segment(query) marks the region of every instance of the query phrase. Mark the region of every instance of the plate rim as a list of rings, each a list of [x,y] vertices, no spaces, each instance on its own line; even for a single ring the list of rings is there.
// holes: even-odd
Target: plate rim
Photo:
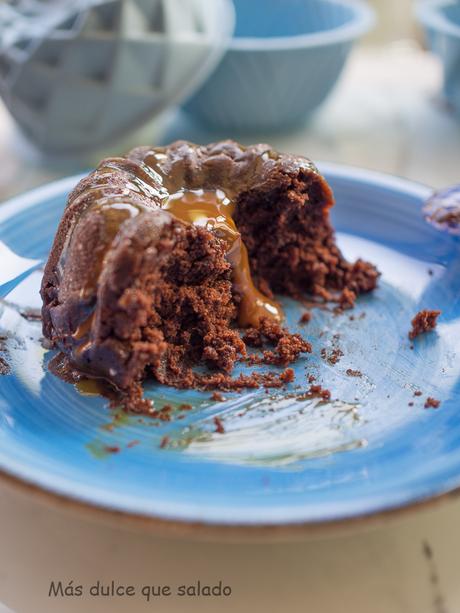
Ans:
[[[435,510],[458,499],[460,495],[460,486],[444,492],[388,508],[339,519],[320,521],[310,521],[273,523],[225,523],[174,519],[140,513],[123,511],[92,503],[45,488],[9,473],[0,468],[0,482],[6,487],[39,503],[81,519],[87,519],[117,528],[132,529],[165,538],[186,538],[193,541],[228,542],[290,542],[302,538],[306,540],[350,534],[360,530],[374,529],[391,522],[398,521],[416,512]]]

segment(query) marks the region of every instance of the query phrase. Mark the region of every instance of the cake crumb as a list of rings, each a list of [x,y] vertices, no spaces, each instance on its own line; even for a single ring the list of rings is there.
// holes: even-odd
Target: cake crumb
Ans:
[[[213,419],[216,429],[215,427],[215,431],[218,433],[223,434],[225,433],[225,428],[224,428],[222,420],[218,417],[216,415]]]
[[[293,369],[291,368],[286,368],[279,376],[280,380],[284,382],[285,383],[289,383],[295,380],[295,374]]]
[[[311,353],[312,349],[311,344],[306,341],[298,334],[291,334],[287,329],[282,327],[279,323],[267,318],[261,318],[258,328],[248,328],[245,333],[242,340],[246,345],[258,348],[262,348],[265,343],[274,346],[274,350],[265,350],[262,357],[251,353],[247,360],[253,364],[263,363],[268,365],[285,366],[297,360],[301,353]]]
[[[409,401],[411,402],[408,402],[408,406],[412,407],[414,406],[414,402],[413,401]]]
[[[355,370],[350,368],[346,370],[346,374],[351,377],[362,377],[362,372],[359,370]]]
[[[310,322],[312,318],[312,313],[309,311],[305,311],[301,316],[299,320],[299,323],[302,324],[306,324]]]
[[[121,408],[128,413],[132,413],[152,415],[155,411],[152,401],[144,397],[143,392],[143,387],[137,383],[124,392],[120,392],[119,394],[109,395],[110,404],[109,404],[110,408],[115,409]]]
[[[187,403],[184,403],[180,405],[179,408],[180,411],[188,411],[192,409],[192,405]]]
[[[155,418],[165,422],[170,422],[172,418],[171,415],[172,409],[171,405],[164,405],[161,409],[157,410],[151,410],[148,414],[153,418]]]
[[[321,357],[325,360],[330,364],[333,365],[337,364],[340,360],[340,358],[344,355],[343,351],[339,348],[333,348],[329,353],[326,348],[322,348],[320,354],[321,352]]]
[[[120,451],[120,447],[116,445],[106,445],[105,444],[104,449],[107,453],[119,453]]]
[[[138,445],[140,442],[140,441],[136,439],[137,440],[133,440],[129,442],[128,442],[126,446],[129,448],[131,448]]]
[[[316,381],[316,377],[314,375],[310,374],[309,374],[307,378],[307,381],[310,383],[314,383],[312,382]]]
[[[356,293],[349,288],[345,287],[342,291],[339,298],[339,305],[342,310],[349,309],[353,308],[357,297]]]
[[[160,443],[160,448],[164,448],[168,445],[170,440],[169,436],[163,436]]]
[[[425,400],[424,408],[428,409],[429,408],[438,408],[440,405],[440,401],[432,397],[427,397],[426,402]]]
[[[418,397],[421,396],[422,396],[422,392],[419,390],[415,390],[417,391],[414,391],[413,395]]]
[[[331,396],[331,394],[330,390],[326,389],[325,389],[320,385],[311,385],[309,389],[309,393],[311,396],[315,396],[320,397],[324,400],[330,400]]]
[[[214,401],[219,402],[223,402],[225,401],[225,397],[218,391],[214,391],[211,396],[211,399]]]
[[[195,387],[199,389],[206,390],[217,389],[221,391],[235,391],[240,392],[245,389],[257,389],[262,386],[266,388],[281,388],[285,383],[285,371],[280,374],[269,372],[262,373],[254,372],[248,375],[242,373],[237,377],[232,377],[231,375],[219,372],[206,375],[196,375],[195,383]]]
[[[440,310],[427,310],[425,309],[418,312],[414,317],[411,322],[412,327],[408,334],[409,339],[413,340],[419,335],[434,329],[437,323],[437,319],[441,312]]]

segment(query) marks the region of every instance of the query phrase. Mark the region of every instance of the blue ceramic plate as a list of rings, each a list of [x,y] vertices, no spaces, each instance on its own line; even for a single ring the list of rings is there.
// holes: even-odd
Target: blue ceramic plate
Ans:
[[[340,245],[349,258],[362,256],[376,263],[382,273],[380,287],[374,294],[360,299],[354,311],[338,315],[329,310],[315,309],[311,323],[302,327],[297,323],[304,308],[292,300],[283,300],[290,328],[301,331],[313,344],[314,353],[296,364],[296,380],[287,390],[268,394],[263,390],[225,395],[226,402],[212,402],[209,393],[178,391],[150,383],[145,388],[157,407],[172,405],[170,422],[110,412],[103,398],[84,394],[50,374],[45,365],[51,356],[40,345],[40,322],[34,319],[41,273],[35,266],[46,258],[67,195],[79,177],[59,181],[0,206],[1,276],[0,332],[11,363],[11,374],[0,377],[0,469],[9,475],[53,493],[102,508],[155,519],[223,526],[285,526],[333,522],[395,509],[445,493],[460,485],[459,341],[460,327],[460,262],[458,241],[427,226],[419,211],[430,189],[406,181],[372,172],[324,164],[322,168],[335,191],[337,202],[334,215]],[[437,331],[419,337],[411,350],[407,335],[413,315],[421,308],[443,309]],[[298,393],[308,388],[307,373],[333,392],[331,402],[299,398]],[[438,410],[422,408],[427,395],[443,402]],[[221,417],[226,433],[217,433],[213,417]],[[329,358],[336,348],[343,353],[335,364]],[[194,405],[191,410],[180,410],[183,403]]]

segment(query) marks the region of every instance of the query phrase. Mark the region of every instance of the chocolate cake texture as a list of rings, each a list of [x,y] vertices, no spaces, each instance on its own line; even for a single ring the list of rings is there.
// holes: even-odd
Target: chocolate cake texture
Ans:
[[[312,162],[304,157],[278,153],[265,144],[244,147],[230,140],[203,146],[181,141],[160,148],[138,147],[123,158],[108,158],[76,186],[70,195],[49,256],[41,285],[43,332],[49,344],[62,352],[72,368],[88,376],[105,379],[122,391],[131,390],[146,377],[153,377],[161,383],[182,387],[194,386],[232,388],[229,382],[234,364],[248,355],[239,328],[249,328],[248,338],[262,338],[276,348],[268,353],[273,362],[286,366],[290,358],[276,362],[279,355],[296,357],[311,347],[281,327],[282,311],[274,296],[278,293],[296,297],[307,294],[319,300],[351,305],[358,294],[374,289],[379,274],[367,261],[346,262],[336,244],[328,212],[334,201],[332,191]],[[210,375],[197,374],[193,368],[198,364],[210,367]],[[262,328],[261,336],[253,331]]]

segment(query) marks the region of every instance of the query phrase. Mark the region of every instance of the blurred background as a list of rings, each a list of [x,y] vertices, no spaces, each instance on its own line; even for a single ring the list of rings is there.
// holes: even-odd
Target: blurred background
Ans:
[[[121,154],[137,144],[165,144],[178,138],[206,142],[232,137],[245,143],[268,140],[274,147],[322,160],[362,166],[401,175],[439,187],[457,181],[460,101],[460,9],[457,0],[419,2],[408,0],[233,0],[95,0],[61,1],[20,0],[0,3],[0,179],[0,198],[4,198],[49,180],[93,167],[103,156]]]

